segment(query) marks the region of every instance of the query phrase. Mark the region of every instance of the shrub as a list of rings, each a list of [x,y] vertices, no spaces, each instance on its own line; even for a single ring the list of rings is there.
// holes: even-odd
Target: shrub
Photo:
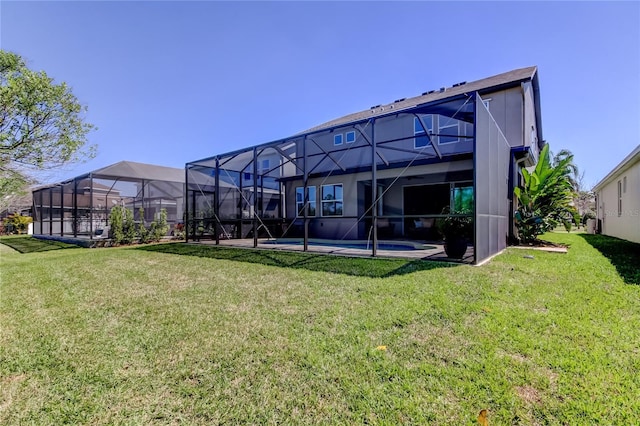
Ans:
[[[570,231],[573,218],[573,209],[569,204],[572,200],[573,191],[570,178],[573,156],[564,157],[555,164],[551,162],[548,145],[543,146],[536,168],[531,172],[522,168],[523,184],[522,188],[518,187],[514,189],[514,194],[518,201],[518,208],[515,214],[515,222],[520,238],[525,242],[531,242],[537,239],[538,235],[551,230],[561,223]]]
[[[167,233],[169,229],[169,226],[167,222],[167,216],[166,209],[161,209],[158,221],[152,221],[149,231],[151,241],[160,241]]]
[[[109,215],[109,236],[112,240],[114,245],[118,245],[122,243],[124,238],[123,228],[124,216],[123,207],[118,205],[111,208]]]
[[[139,214],[140,222],[138,225],[138,234],[140,242],[141,243],[148,243],[150,240],[150,235],[149,231],[146,227],[144,221],[144,210],[145,209],[141,208],[139,210]]]
[[[440,233],[444,236],[445,240],[449,240],[460,237],[471,239],[473,232],[473,222],[472,211],[464,209],[450,211],[449,207],[445,207],[442,212],[443,215],[451,215],[444,218],[438,218],[436,221],[436,227]]]
[[[29,224],[33,222],[33,219],[29,216],[23,216],[18,213],[16,213],[6,217],[4,220],[4,224],[6,227],[6,232],[11,233],[15,232],[21,234],[27,231]]]

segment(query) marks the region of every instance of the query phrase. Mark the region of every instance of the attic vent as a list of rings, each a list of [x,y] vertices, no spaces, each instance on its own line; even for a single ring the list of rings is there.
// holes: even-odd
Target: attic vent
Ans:
[[[402,98],[395,100],[394,103],[397,103],[405,100],[407,98]]]
[[[453,85],[452,87],[456,87],[461,86],[467,83],[466,82],[465,80],[464,82],[462,82],[454,84]]]
[[[429,94],[429,91],[425,91],[427,92],[424,92],[420,95],[423,96]]]
[[[442,92],[443,92],[447,89],[445,87],[441,87],[439,91]]]
[[[380,107],[381,105],[380,104],[378,105],[372,106],[371,109],[375,109]]]
[[[428,94],[431,94],[435,92],[435,90],[432,90],[428,91]]]

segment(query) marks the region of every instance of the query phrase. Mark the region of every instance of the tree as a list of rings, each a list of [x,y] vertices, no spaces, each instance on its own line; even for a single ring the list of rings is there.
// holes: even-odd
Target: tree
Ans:
[[[554,228],[561,222],[569,231],[575,210],[572,204],[574,193],[571,178],[575,165],[573,165],[573,157],[570,153],[559,158],[551,159],[548,143],[542,149],[538,163],[531,173],[526,168],[522,170],[524,182],[522,188],[518,187],[514,189],[514,194],[518,201],[518,208],[515,214],[515,221],[520,238],[525,242],[535,241],[539,235]]]
[[[82,106],[65,83],[56,84],[44,71],[31,71],[19,55],[0,49],[0,198],[11,194],[34,182],[33,174],[37,171],[56,169],[61,166],[91,158],[95,155],[95,146],[86,146],[88,133],[95,128],[92,124],[85,122],[83,115],[86,111],[86,107]]]
[[[569,173],[569,181],[573,190],[573,206],[577,212],[577,215],[580,216],[579,224],[585,220],[582,220],[586,217],[595,216],[595,195],[592,191],[585,189],[584,180],[584,171],[581,172],[577,165],[573,161],[573,155],[570,150],[563,149],[555,155],[554,154],[552,163],[554,166],[561,163],[565,159],[570,157],[571,159],[567,165]]]

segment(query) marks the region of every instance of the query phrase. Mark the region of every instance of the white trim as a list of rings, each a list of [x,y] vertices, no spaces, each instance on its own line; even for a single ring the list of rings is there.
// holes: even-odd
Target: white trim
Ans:
[[[433,114],[426,114],[422,116],[423,122],[428,115],[431,121],[431,129],[423,129],[423,132],[416,132],[416,124],[419,124],[422,128],[422,124],[418,118],[419,117],[414,117],[413,124],[413,141],[414,149],[422,149],[427,147],[432,146],[433,133],[434,123],[433,118]],[[427,139],[427,145],[417,146],[417,139],[423,137]]]
[[[344,216],[344,186],[342,182],[338,183],[326,184],[320,186],[320,217],[340,217]],[[334,187],[340,185],[342,192],[342,199],[324,200],[323,197],[323,187]],[[329,203],[333,202],[334,203],[340,202],[342,205],[342,210],[341,214],[324,215],[323,203]],[[335,189],[334,192],[335,194]]]
[[[438,115],[438,145],[446,145],[460,142],[460,121],[456,119],[442,115]],[[441,137],[453,137],[451,136],[440,136],[443,129],[454,128],[452,127],[456,127],[457,129],[456,133],[458,137],[455,141],[445,142],[441,142]],[[444,127],[440,126],[440,122],[441,118],[446,118]],[[453,124],[447,124],[450,120]]]
[[[614,181],[618,174],[625,171],[638,161],[640,161],[640,143],[632,152],[599,182],[594,186],[593,191],[597,192],[604,188],[608,182]]]
[[[315,200],[311,200],[311,193],[309,200],[309,207],[311,206],[311,202],[315,204],[315,214],[307,214],[307,217],[317,217],[317,187],[314,185],[310,185],[306,187],[310,190],[312,189],[316,192],[315,196]],[[302,218],[305,216],[299,214],[300,212],[298,208],[298,204],[297,197],[298,189],[303,189],[303,199],[302,203],[304,207],[304,186],[296,186],[295,189],[295,214],[296,218]]]
[[[345,143],[350,144],[355,142],[356,140],[356,135],[355,131],[350,131],[345,133],[345,137],[344,139]],[[351,141],[348,140],[348,135],[349,135],[352,134],[353,136],[353,140]]]

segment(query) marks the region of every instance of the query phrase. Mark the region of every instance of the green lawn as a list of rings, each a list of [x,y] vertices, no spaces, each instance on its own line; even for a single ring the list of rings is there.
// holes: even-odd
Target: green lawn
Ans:
[[[22,254],[0,245],[0,424],[408,424],[473,425],[480,409],[489,409],[489,424],[636,424],[640,408],[640,286],[633,283],[638,264],[619,272],[619,258],[605,256],[607,248],[579,234],[547,234],[544,239],[570,244],[569,254],[510,249],[483,267],[393,260],[351,259],[307,254],[193,247],[178,243],[130,248],[60,250]]]

